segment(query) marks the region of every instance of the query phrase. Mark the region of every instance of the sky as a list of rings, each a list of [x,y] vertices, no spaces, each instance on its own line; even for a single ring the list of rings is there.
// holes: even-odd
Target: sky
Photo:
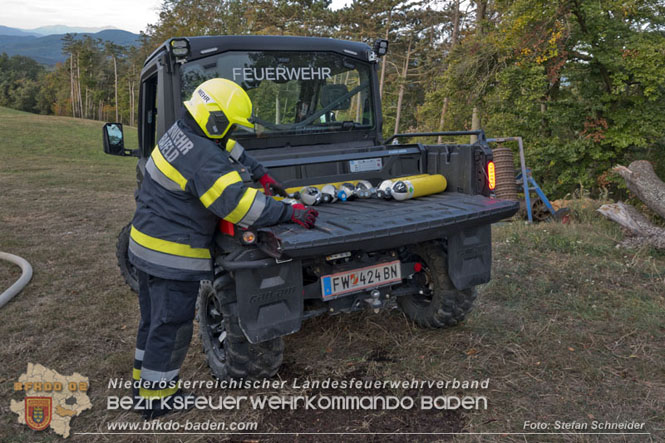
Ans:
[[[24,29],[32,29],[43,26],[54,25],[63,25],[81,27],[113,27],[136,33],[140,31],[145,31],[148,24],[156,23],[161,5],[163,0],[16,0],[0,0],[0,25]],[[332,5],[334,9],[344,6],[350,0],[333,0]]]

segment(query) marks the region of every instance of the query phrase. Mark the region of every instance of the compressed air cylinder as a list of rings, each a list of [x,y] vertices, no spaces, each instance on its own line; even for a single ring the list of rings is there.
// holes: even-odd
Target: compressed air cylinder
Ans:
[[[311,206],[318,205],[322,200],[322,195],[319,189],[310,185],[309,187],[305,187],[301,189],[300,194],[300,200],[306,205]]]
[[[356,196],[355,191],[355,186],[351,183],[343,183],[340,187],[338,191],[337,196],[340,200],[344,201],[351,200],[355,199]]]
[[[391,194],[394,199],[399,201],[409,199],[413,197],[414,193],[414,188],[412,184],[409,180],[401,180],[395,182],[392,186]]]
[[[360,198],[368,198],[371,196],[374,189],[369,181],[365,180],[359,180],[355,188],[355,194]]]
[[[387,199],[391,199],[392,197],[392,189],[393,181],[391,180],[384,180],[384,181],[380,183],[379,187],[377,189],[377,196],[381,198]]]
[[[334,203],[337,199],[337,192],[338,192],[335,186],[331,184],[330,184],[323,186],[321,190],[322,198],[322,203]]]
[[[446,189],[447,183],[445,178],[441,175],[435,174],[437,175],[427,175],[418,177],[414,177],[407,180],[403,179],[394,183],[392,187],[392,196],[397,200],[403,200],[425,196],[442,192]]]

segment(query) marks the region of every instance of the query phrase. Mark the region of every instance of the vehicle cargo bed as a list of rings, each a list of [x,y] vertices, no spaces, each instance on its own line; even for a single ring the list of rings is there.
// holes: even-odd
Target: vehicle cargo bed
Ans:
[[[519,208],[519,202],[492,199],[479,195],[446,192],[438,194],[404,201],[389,201],[377,199],[363,199],[317,206],[319,216],[315,229],[307,230],[288,223],[260,229],[272,233],[281,243],[283,253],[291,258],[333,253],[352,250],[377,250],[405,245],[441,237],[451,232],[455,232],[469,227],[493,223],[513,215]]]

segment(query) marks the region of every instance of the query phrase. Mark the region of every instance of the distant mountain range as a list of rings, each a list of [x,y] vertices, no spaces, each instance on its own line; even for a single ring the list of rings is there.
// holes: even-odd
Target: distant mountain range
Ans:
[[[74,27],[63,25],[56,25],[44,26],[32,29],[26,29],[9,27],[0,25],[0,35],[26,35],[43,36],[56,34],[75,33],[96,33],[105,30],[113,29],[117,30],[118,28],[112,26],[96,27]]]
[[[55,26],[46,26],[29,30],[0,26],[0,53],[6,53],[10,55],[22,55],[32,58],[41,64],[52,65],[66,60],[66,55],[62,53],[62,38],[67,33],[75,33],[79,39],[88,34],[91,38],[109,41],[121,46],[138,46],[139,35],[126,31],[117,29],[89,28],[80,28],[57,25]]]

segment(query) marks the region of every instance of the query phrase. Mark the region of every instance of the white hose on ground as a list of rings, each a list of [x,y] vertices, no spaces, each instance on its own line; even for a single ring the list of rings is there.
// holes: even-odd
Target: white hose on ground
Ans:
[[[19,279],[0,295],[0,309],[7,303],[25,287],[31,279],[33,271],[29,262],[22,258],[15,255],[3,252],[0,251],[0,259],[11,262],[19,266],[23,272]]]

